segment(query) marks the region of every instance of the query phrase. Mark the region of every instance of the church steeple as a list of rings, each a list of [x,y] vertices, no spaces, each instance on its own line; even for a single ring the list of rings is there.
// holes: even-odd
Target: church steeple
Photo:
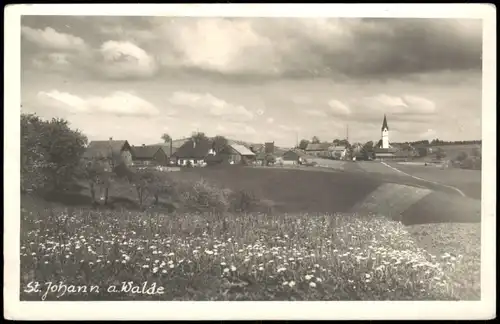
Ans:
[[[387,123],[386,115],[384,113],[384,117],[382,126],[381,130],[383,131],[385,129],[389,130]]]

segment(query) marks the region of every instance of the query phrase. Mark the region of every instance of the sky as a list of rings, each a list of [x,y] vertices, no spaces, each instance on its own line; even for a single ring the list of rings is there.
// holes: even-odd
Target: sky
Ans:
[[[67,119],[73,128],[79,128],[90,140],[125,139],[134,145],[159,143],[164,132],[176,139],[189,136],[195,131],[256,143],[272,141],[281,146],[294,146],[298,139],[317,137],[324,142],[345,138],[348,130],[350,142],[379,141],[384,113],[387,117],[391,142],[413,141],[422,139],[465,140],[481,139],[482,24],[480,20],[468,19],[404,18],[247,18],[119,16],[22,16],[21,23],[21,111],[47,118],[58,117]]]

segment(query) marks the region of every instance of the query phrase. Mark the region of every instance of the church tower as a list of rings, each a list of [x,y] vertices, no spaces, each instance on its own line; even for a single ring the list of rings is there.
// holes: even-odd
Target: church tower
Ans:
[[[387,123],[386,115],[384,113],[384,118],[381,130],[382,134],[382,144],[381,148],[386,149],[390,147],[389,142],[389,129]]]

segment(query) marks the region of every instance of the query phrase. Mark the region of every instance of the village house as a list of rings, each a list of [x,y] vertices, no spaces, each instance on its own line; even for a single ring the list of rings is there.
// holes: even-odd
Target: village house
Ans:
[[[323,158],[329,157],[329,148],[331,144],[329,143],[309,143],[306,148],[305,150],[308,155],[312,155],[318,157],[325,157]]]
[[[251,163],[255,160],[256,154],[243,145],[234,143],[233,144],[229,144],[224,147],[219,153],[223,159],[227,160],[230,164],[239,164],[243,162]]]
[[[133,159],[134,165],[168,165],[169,159],[167,152],[165,152],[164,147],[159,145],[143,145],[141,146],[132,146],[133,155]]]
[[[282,156],[282,160],[284,165],[298,165],[303,163],[306,161],[306,157],[307,155],[303,152],[299,150],[295,149],[293,149],[286,151]]]
[[[133,152],[131,147],[127,140],[115,140],[111,137],[109,140],[93,141],[90,142],[85,151],[83,157],[84,159],[89,161],[97,159],[106,164],[109,169],[111,168],[112,164],[123,162],[127,165],[133,165]]]
[[[176,161],[176,164],[180,166],[185,166],[189,165],[194,166],[202,166],[206,164],[206,158],[210,155],[215,155],[215,152],[212,147],[212,142],[208,139],[202,139],[197,141],[191,140],[186,141],[182,146],[181,145],[173,155]]]

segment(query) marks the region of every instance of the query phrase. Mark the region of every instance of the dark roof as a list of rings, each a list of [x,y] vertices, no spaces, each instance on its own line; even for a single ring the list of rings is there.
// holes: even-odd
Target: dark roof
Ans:
[[[329,143],[309,143],[306,148],[306,151],[322,151],[324,150],[327,151],[331,144]]]
[[[286,160],[290,159],[294,160],[299,158],[300,157],[306,157],[307,155],[301,151],[299,150],[292,149],[285,152],[284,151],[283,158]]]
[[[174,155],[179,158],[203,158],[207,156],[209,151],[212,147],[212,142],[207,139],[198,141],[195,146],[193,140],[189,140],[180,147]]]
[[[398,149],[390,148],[375,148],[374,151],[375,153],[380,154],[388,153],[392,154],[398,151],[396,150]]]
[[[384,118],[382,126],[381,130],[382,129],[383,131],[386,127],[387,129],[388,130],[389,130],[387,122],[386,116],[384,113]]]
[[[147,146],[134,146],[133,145],[132,150],[134,154],[134,158],[141,159],[153,159],[154,156],[160,149],[163,150],[163,147],[159,145],[149,145]]]
[[[102,141],[91,141],[87,147],[83,157],[89,158],[104,157],[109,156],[110,153],[119,153],[124,149],[130,147],[128,141],[124,140],[106,140]]]

